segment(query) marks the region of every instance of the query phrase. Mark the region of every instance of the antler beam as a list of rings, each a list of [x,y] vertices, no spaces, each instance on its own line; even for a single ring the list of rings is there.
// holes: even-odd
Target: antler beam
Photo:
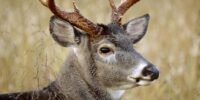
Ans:
[[[82,16],[75,4],[75,2],[73,2],[74,10],[74,12],[67,12],[62,10],[58,7],[56,5],[54,1],[55,0],[40,0],[41,3],[45,6],[51,10],[51,12],[55,13],[53,14],[61,18],[62,19],[67,21],[78,28],[82,29],[83,30],[88,33],[90,37],[94,37],[98,34],[101,29],[101,27],[100,27],[87,19]]]
[[[116,23],[120,25],[121,25],[121,21],[122,17],[125,13],[131,6],[139,1],[140,0],[122,0],[120,5],[117,7],[115,5],[113,0],[109,0],[110,5],[112,9],[112,22]]]

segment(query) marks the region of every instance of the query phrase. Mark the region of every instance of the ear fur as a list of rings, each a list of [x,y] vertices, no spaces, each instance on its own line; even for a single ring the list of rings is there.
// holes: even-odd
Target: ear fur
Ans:
[[[134,44],[135,43],[136,43],[142,39],[145,34],[147,30],[149,18],[150,18],[149,15],[150,14],[146,14],[142,16],[129,21],[129,22],[123,25],[124,29],[126,29],[126,31],[128,35]]]
[[[69,46],[73,45],[77,43],[78,40],[76,39],[80,39],[79,36],[80,38],[80,31],[76,30],[70,23],[59,18],[55,16],[52,16],[50,20],[50,32],[53,38],[56,42],[62,46],[66,47]],[[77,40],[76,42],[75,40],[76,40]]]

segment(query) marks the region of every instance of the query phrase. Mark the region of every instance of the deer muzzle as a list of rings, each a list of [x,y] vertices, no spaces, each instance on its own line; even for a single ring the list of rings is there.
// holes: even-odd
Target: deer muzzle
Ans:
[[[144,63],[140,64],[136,67],[138,68],[133,69],[130,75],[128,76],[128,80],[130,80],[134,82],[138,85],[148,85],[155,80],[159,78],[159,71],[156,66],[152,65],[154,64],[149,63],[145,64]]]

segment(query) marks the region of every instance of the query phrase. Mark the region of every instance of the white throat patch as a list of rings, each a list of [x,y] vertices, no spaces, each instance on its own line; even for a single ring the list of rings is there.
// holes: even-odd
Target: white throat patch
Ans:
[[[124,90],[116,90],[108,89],[108,92],[113,100],[120,100],[120,99],[124,93],[126,91]]]

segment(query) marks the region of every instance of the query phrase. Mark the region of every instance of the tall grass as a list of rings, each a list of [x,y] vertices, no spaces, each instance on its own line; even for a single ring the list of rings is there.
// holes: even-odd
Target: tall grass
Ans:
[[[200,26],[200,0],[142,0],[133,7],[125,14],[123,21],[124,22],[149,12],[151,17],[147,34],[143,40],[136,45],[136,49],[159,68],[161,74],[158,81],[151,85],[150,86],[140,87],[128,90],[122,100],[197,100],[200,96]],[[0,43],[0,92],[7,92],[22,91],[40,88],[46,85],[50,81],[54,80],[67,53],[67,49],[59,46],[55,43],[49,34],[48,27],[49,18],[52,14],[36,0],[0,0]],[[110,8],[108,5],[107,0],[77,0],[77,4],[83,15],[95,22],[102,23],[109,23],[110,19]],[[58,0],[58,3],[68,9],[72,8],[71,0]]]

